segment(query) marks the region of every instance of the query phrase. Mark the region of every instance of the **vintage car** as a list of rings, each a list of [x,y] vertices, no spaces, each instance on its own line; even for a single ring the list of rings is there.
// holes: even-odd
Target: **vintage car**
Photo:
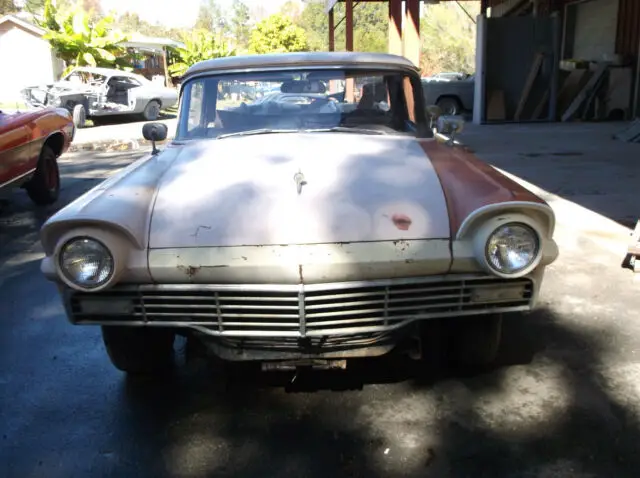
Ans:
[[[15,186],[24,188],[33,202],[39,205],[46,205],[54,203],[59,198],[60,182],[57,159],[61,154],[67,150],[74,136],[75,130],[70,114],[65,109],[47,108],[35,111],[17,112],[0,112],[0,194]]]
[[[73,116],[74,124],[79,128],[83,128],[87,119],[91,119],[95,125],[101,124],[105,118],[117,115],[136,115],[147,121],[159,119],[161,109],[173,107],[178,102],[178,94],[176,90],[155,83],[140,75],[116,69],[85,67],[78,67],[73,70],[60,81],[49,85],[27,87],[22,92],[23,98],[30,106],[37,107],[53,106],[66,108]]]
[[[454,141],[440,141],[429,126],[418,69],[407,59],[389,54],[318,52],[241,56],[209,60],[191,66],[183,80],[176,137],[160,151],[154,142],[166,139],[166,125],[146,123],[142,134],[154,141],[153,151],[62,209],[42,226],[41,237],[46,254],[41,267],[47,278],[57,283],[71,324],[100,325],[108,354],[116,368],[131,373],[158,373],[171,365],[177,333],[223,361],[247,361],[266,369],[303,366],[344,368],[350,359],[404,352],[427,368],[434,363],[472,366],[492,363],[498,350],[503,313],[531,310],[538,296],[545,267],[557,258],[553,211],[544,201],[475,157]],[[321,101],[258,113],[220,96],[227,84],[258,82],[279,85],[282,91],[320,92],[328,84],[326,102],[335,102],[335,89],[346,88],[337,109],[324,112]],[[358,101],[354,91],[364,78],[367,82]]]
[[[430,81],[424,78],[422,80],[424,97],[427,104],[435,104],[442,110],[445,115],[453,116],[473,111],[475,92],[475,75],[469,75],[457,80],[452,80],[444,81],[440,80],[434,81]]]

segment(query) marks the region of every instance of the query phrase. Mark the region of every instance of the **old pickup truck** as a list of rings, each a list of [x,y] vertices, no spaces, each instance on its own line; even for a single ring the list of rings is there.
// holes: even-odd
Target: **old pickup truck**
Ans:
[[[465,112],[469,112],[473,110],[475,82],[475,75],[471,75],[458,81],[429,81],[423,77],[422,82],[422,86],[425,100],[425,104],[430,105],[435,104],[442,110],[442,114],[448,116],[452,116],[461,114]]]

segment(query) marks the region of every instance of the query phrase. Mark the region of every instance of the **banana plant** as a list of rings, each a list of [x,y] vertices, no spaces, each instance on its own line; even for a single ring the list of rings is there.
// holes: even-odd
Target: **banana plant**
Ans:
[[[235,50],[231,49],[224,43],[216,41],[214,34],[208,30],[200,29],[194,29],[189,36],[183,37],[184,48],[177,48],[173,49],[175,60],[169,67],[169,71],[172,76],[182,76],[190,66],[200,61],[215,58],[226,57],[235,55]]]
[[[46,30],[44,37],[56,51],[58,55],[68,65],[63,75],[65,75],[76,66],[94,66],[125,69],[130,69],[131,59],[126,49],[120,43],[127,39],[126,35],[112,29],[114,19],[110,16],[101,19],[96,22],[91,22],[89,16],[79,7],[65,15],[60,15],[50,0],[46,0],[45,4],[44,17],[40,26]]]

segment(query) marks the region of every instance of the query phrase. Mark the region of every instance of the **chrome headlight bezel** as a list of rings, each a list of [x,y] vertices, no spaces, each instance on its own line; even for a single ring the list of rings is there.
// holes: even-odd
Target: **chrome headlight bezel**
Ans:
[[[516,214],[503,218],[496,218],[488,221],[476,231],[474,239],[474,251],[476,259],[485,271],[493,275],[503,278],[516,278],[524,276],[530,273],[541,263],[544,244],[543,241],[544,236],[541,234],[539,226],[533,218],[524,215]],[[529,231],[532,235],[536,243],[535,253],[531,261],[525,266],[515,270],[507,272],[496,268],[491,264],[488,255],[488,250],[489,242],[493,236],[505,227],[522,227]]]
[[[59,272],[60,278],[69,286],[77,290],[92,292],[101,290],[110,285],[114,278],[116,273],[116,259],[113,253],[107,245],[102,241],[94,237],[83,235],[79,235],[66,238],[57,251],[56,258],[56,266]],[[109,263],[110,269],[105,279],[96,284],[84,284],[77,281],[64,267],[64,255],[67,249],[72,245],[82,241],[90,241],[105,253]]]

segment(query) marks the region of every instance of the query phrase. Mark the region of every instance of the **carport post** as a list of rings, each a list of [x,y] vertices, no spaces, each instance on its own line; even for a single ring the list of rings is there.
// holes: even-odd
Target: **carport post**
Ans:
[[[405,0],[405,23],[403,37],[404,56],[414,63],[418,67],[420,67],[420,0]]]
[[[353,0],[345,0],[345,19],[346,25],[345,29],[346,43],[346,51],[350,52],[354,50],[353,37]]]
[[[345,9],[346,13],[345,17],[346,25],[345,29],[346,43],[346,50],[350,52],[354,50],[353,39],[353,0],[345,0]],[[345,84],[345,98],[347,102],[354,102],[354,95],[355,83],[353,78],[347,78]]]
[[[402,34],[402,0],[389,0],[388,8],[389,10],[389,25],[388,52],[392,54],[402,55],[403,51]]]

